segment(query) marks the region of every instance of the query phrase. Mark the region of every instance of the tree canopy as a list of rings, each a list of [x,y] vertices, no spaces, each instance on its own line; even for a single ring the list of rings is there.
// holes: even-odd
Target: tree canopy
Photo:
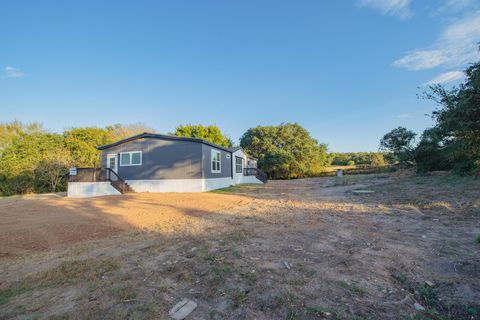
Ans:
[[[283,123],[277,126],[260,126],[249,129],[244,133],[240,140],[241,147],[251,156],[258,158],[258,165],[262,169],[272,178],[296,178],[308,176],[313,176],[321,172],[323,168],[329,164],[331,160],[328,154],[326,145],[317,143],[319,142],[311,137],[310,133],[298,124]]]
[[[480,168],[480,61],[465,69],[466,80],[458,88],[448,89],[440,85],[431,86],[428,92],[424,92],[424,97],[433,101],[437,104],[438,108],[431,113],[435,122],[435,126],[424,131],[415,154],[415,159],[420,171],[451,169],[458,173],[465,174],[473,174],[479,172]]]
[[[232,147],[233,143],[231,139],[225,134],[215,125],[210,125],[206,126],[199,124],[196,125],[188,124],[186,125],[180,125],[175,128],[173,135],[185,137],[201,138],[218,145],[225,147]]]
[[[403,127],[397,127],[384,135],[380,142],[380,148],[383,150],[390,151],[399,159],[400,163],[409,163],[413,160],[414,148],[414,144],[416,133]]]
[[[153,130],[141,124],[129,124],[125,125],[117,124],[103,128],[92,127],[70,128],[66,130],[61,134],[51,133],[44,130],[41,124],[35,123],[25,124],[19,121],[0,123],[0,195],[6,195],[20,193],[61,191],[66,189],[66,175],[70,166],[83,167],[94,167],[100,165],[100,152],[96,147],[106,144],[143,132]]]

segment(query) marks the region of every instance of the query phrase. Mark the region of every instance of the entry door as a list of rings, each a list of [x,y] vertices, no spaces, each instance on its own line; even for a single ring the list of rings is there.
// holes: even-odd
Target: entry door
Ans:
[[[112,170],[116,173],[118,173],[118,166],[117,159],[118,159],[116,154],[108,154],[107,157],[107,168],[113,169]]]

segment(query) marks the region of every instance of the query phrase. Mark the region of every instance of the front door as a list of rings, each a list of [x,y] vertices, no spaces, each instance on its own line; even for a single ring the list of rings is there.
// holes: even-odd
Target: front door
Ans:
[[[118,173],[118,165],[117,158],[118,160],[117,154],[108,154],[107,157],[107,168],[109,168],[116,173]],[[111,178],[113,178],[112,176]]]

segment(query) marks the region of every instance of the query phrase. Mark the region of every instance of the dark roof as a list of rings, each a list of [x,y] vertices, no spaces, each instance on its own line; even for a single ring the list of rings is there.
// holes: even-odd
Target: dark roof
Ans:
[[[233,152],[229,149],[210,142],[206,140],[198,138],[186,137],[158,134],[145,132],[140,134],[120,140],[116,142],[109,144],[97,147],[98,150],[104,150],[128,142],[139,139],[146,138],[150,138],[167,140],[184,141],[195,142],[200,143],[214,147],[228,152]]]

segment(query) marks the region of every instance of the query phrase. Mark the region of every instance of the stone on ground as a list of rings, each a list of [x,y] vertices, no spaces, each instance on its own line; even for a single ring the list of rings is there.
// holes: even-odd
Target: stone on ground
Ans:
[[[182,320],[186,318],[197,306],[197,305],[198,304],[191,300],[185,298],[174,306],[170,311],[169,314],[173,319],[178,320]]]

